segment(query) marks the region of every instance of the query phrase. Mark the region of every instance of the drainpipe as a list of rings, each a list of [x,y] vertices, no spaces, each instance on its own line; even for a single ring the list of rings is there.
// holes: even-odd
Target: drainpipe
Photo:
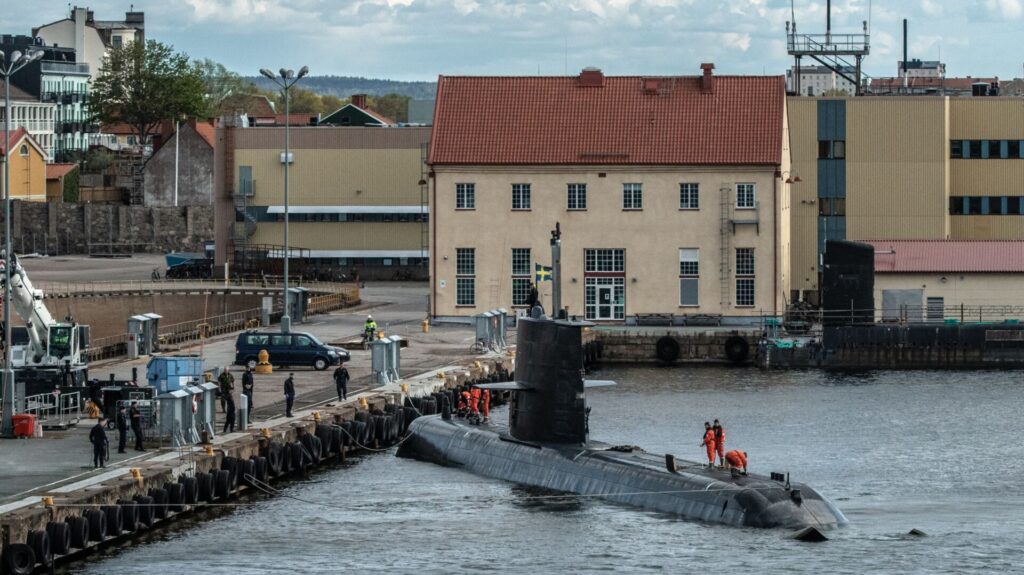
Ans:
[[[778,315],[778,309],[777,305],[778,299],[778,270],[780,255],[780,241],[778,223],[778,214],[781,207],[779,202],[778,183],[781,176],[781,166],[778,166],[773,178],[773,196],[774,202],[772,215],[773,223],[774,256],[773,259],[773,315]]]
[[[430,264],[432,268],[431,281],[431,296],[432,300],[430,313],[432,318],[437,318],[437,307],[436,300],[438,280],[437,271],[437,259],[438,255],[437,242],[437,231],[438,223],[437,218],[439,211],[436,196],[436,175],[432,169],[427,173],[431,183],[431,207],[430,220],[432,225],[431,244],[431,251]]]

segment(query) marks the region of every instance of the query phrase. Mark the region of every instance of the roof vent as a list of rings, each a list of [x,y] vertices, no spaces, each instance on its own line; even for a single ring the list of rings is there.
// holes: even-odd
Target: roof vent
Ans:
[[[578,78],[578,86],[597,87],[602,87],[604,83],[604,75],[600,69],[593,67],[586,67],[581,72]]]
[[[660,88],[660,78],[644,78],[642,82],[642,88],[645,93],[657,93]]]
[[[714,93],[714,83],[713,70],[715,67],[713,63],[702,63],[700,67],[703,72],[701,80],[701,92],[706,93]]]

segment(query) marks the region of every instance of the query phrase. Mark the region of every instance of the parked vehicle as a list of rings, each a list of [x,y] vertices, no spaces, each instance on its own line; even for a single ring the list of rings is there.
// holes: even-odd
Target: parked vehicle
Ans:
[[[239,334],[236,344],[235,364],[253,367],[257,366],[259,352],[264,349],[268,352],[270,363],[275,366],[296,366],[307,365],[321,371],[329,367],[349,360],[350,355],[347,350],[327,345],[311,334],[303,332],[293,332],[289,333],[250,331]]]
[[[166,279],[208,279],[212,277],[212,272],[213,260],[206,258],[197,258],[188,260],[168,268],[165,274]]]

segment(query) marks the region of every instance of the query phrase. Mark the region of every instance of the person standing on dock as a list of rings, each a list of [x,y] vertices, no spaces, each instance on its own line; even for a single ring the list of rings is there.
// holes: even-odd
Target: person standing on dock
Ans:
[[[140,451],[145,451],[144,444],[144,438],[142,424],[142,415],[137,401],[132,401],[129,413],[130,417],[132,431],[135,438],[135,450]]]
[[[232,396],[227,396],[227,410],[225,413],[225,421],[222,434],[233,433],[235,428],[236,412],[236,407]]]
[[[343,361],[333,373],[333,378],[335,382],[339,402],[347,399],[347,384],[350,379],[350,375],[348,371],[344,366]]]
[[[129,418],[124,405],[120,405],[116,417],[116,426],[119,434],[118,443],[118,453],[126,453],[127,434],[129,426]]]
[[[286,404],[286,417],[292,417],[292,409],[295,397],[295,389],[293,377],[294,377],[294,373],[290,373],[288,378],[284,381],[284,393]]]
[[[720,466],[721,465],[725,466],[725,452],[724,448],[725,438],[726,437],[724,429],[718,419],[715,419],[712,428],[715,432],[715,444]]]
[[[106,420],[102,415],[98,420],[96,425],[90,431],[89,439],[93,446],[93,456],[94,468],[98,468],[105,467],[105,463],[108,440],[105,432]]]
[[[227,398],[233,393],[234,387],[234,378],[226,365],[218,378],[218,382],[220,389],[220,404],[222,408],[222,412],[227,412]]]
[[[246,367],[242,377],[242,393],[248,398],[248,406],[247,410],[250,420],[253,407],[254,377],[251,368],[247,366]]]
[[[710,423],[705,421],[705,431],[702,442],[699,446],[706,447],[707,455],[709,462],[709,468],[713,467],[715,462],[716,454],[715,432]]]

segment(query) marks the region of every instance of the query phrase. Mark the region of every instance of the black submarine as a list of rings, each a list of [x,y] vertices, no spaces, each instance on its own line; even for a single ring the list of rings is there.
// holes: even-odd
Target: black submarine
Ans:
[[[538,317],[531,318],[520,318],[517,330],[516,381],[477,385],[485,389],[513,390],[508,426],[472,425],[451,417],[450,405],[440,415],[420,416],[409,427],[409,436],[400,446],[397,455],[463,469],[478,474],[529,486],[585,495],[707,522],[744,527],[785,528],[815,531],[844,525],[848,521],[832,502],[807,485],[789,482],[787,474],[737,475],[728,470],[712,469],[699,463],[648,453],[637,447],[617,446],[589,440],[589,414],[584,390],[613,382],[584,380],[582,334],[586,322]],[[558,293],[559,235],[557,228],[552,237],[554,292]]]

